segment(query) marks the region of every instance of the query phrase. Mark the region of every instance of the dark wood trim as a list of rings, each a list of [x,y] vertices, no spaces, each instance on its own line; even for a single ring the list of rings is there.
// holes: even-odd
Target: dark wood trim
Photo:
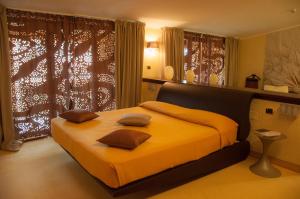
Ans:
[[[152,79],[148,78],[143,78],[143,82],[145,82],[157,84],[163,84],[169,80]]]
[[[223,86],[225,87],[220,87],[222,88],[238,90],[246,91],[254,93],[254,98],[259,99],[273,101],[284,103],[286,103],[300,105],[300,94],[288,93],[283,93],[267,91],[256,89],[249,89],[247,88],[243,89],[237,88],[227,87]],[[151,79],[147,78],[143,78],[143,82],[146,82],[158,84],[164,84],[165,82],[169,82],[167,80]],[[207,85],[200,85],[203,86],[209,86]]]
[[[299,94],[288,93],[284,94],[272,92],[262,91],[258,91],[260,92],[255,92],[254,97],[254,98],[259,99],[273,101],[284,103],[286,103],[300,105],[300,98]]]
[[[167,189],[178,186],[209,174],[232,165],[244,160],[247,158],[250,152],[250,145],[248,141],[242,141],[226,147],[222,149],[197,160],[192,161],[166,170],[154,175],[132,182],[124,186],[117,188],[111,188],[106,185],[100,180],[93,176],[99,184],[103,186],[113,197],[116,197],[139,191],[153,187],[163,187]],[[79,162],[65,149],[66,152],[85,170]]]

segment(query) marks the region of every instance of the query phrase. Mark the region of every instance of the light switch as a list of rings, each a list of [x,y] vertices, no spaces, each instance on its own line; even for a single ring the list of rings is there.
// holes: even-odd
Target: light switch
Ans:
[[[265,112],[267,113],[265,114],[273,114],[274,113],[273,108],[266,108]]]

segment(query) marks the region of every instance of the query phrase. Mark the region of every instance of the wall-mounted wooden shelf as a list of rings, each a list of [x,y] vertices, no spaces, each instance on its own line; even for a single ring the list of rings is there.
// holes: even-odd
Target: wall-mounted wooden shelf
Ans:
[[[152,79],[148,78],[143,78],[143,82],[153,83],[158,84],[163,84],[169,80]]]
[[[251,92],[255,93],[254,96],[257,100],[258,99],[273,101],[285,103],[294,104],[300,105],[300,94],[288,93],[283,93],[267,91],[256,89],[249,89],[247,88],[243,89],[228,87],[222,87],[220,88],[231,89],[242,90]],[[152,79],[148,78],[143,78],[143,82],[145,82],[157,84],[163,84],[169,80]]]

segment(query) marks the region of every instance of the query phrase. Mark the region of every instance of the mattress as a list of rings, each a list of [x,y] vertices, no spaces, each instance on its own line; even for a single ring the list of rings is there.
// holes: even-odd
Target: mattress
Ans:
[[[97,113],[101,116],[93,120],[79,124],[75,124],[58,117],[51,120],[51,130],[54,140],[58,143],[74,157],[90,174],[99,179],[108,186],[112,188],[117,188],[137,180],[160,172],[173,167],[198,159],[218,150],[227,145],[232,144],[235,140],[237,126],[232,124],[230,143],[222,141],[222,136],[219,129],[211,125],[202,125],[194,121],[188,121],[154,109],[144,106],[136,107],[105,112]],[[95,141],[113,131],[122,128],[127,128],[142,131],[151,134],[151,138],[133,150],[128,150],[110,147]],[[115,122],[125,113],[144,113],[152,116],[151,123],[145,127],[125,127]],[[231,125],[225,125],[226,128]]]

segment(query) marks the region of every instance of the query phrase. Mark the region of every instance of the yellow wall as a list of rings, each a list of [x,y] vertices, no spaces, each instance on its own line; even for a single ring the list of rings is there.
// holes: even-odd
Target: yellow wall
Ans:
[[[251,131],[250,135],[248,139],[250,142],[252,151],[260,152],[262,151],[262,147],[261,143],[258,138],[254,135],[255,129],[265,128],[282,132],[286,137],[286,139],[274,142],[269,152],[271,156],[275,157],[282,160],[290,162],[295,164],[300,165],[300,131],[300,117],[294,118],[290,118],[282,115],[277,111],[280,105],[278,102],[268,101],[256,99],[252,101],[250,113]],[[271,108],[275,111],[273,115],[268,114],[264,113],[266,108]]]
[[[162,68],[161,63],[160,50],[158,49],[149,49],[145,48],[144,53],[144,58],[143,73],[143,77],[148,78],[161,79],[161,74],[162,74],[161,70]],[[160,39],[161,33],[161,29],[154,29],[146,28],[145,33],[145,38],[146,42],[149,41],[159,41]],[[147,66],[151,66],[151,69],[147,69]]]
[[[253,100],[251,107],[250,115],[251,121],[251,127],[252,129],[249,138],[248,138],[251,144],[251,149],[256,152],[261,152],[261,144],[257,137],[254,135],[255,129],[264,128],[280,131],[285,134],[287,138],[284,140],[275,142],[272,147],[270,151],[270,155],[279,159],[287,161],[295,164],[300,165],[300,116],[294,119],[285,117],[276,112],[280,105],[280,103],[271,101],[259,100]],[[247,39],[240,40],[239,57],[239,62],[238,85],[239,87],[243,88],[245,83],[245,79],[249,74],[255,73],[263,79],[264,62],[265,56],[266,35]],[[265,112],[266,108],[273,108],[275,111],[273,115],[267,114]],[[262,88],[262,81],[260,81],[260,88]]]
[[[246,77],[254,73],[260,77],[263,78],[263,74],[264,62],[265,54],[266,36],[262,36],[258,37],[253,38],[240,40],[239,45],[239,62],[238,83],[238,87],[244,88],[245,82]],[[259,85],[261,89],[262,87],[262,80],[261,80]]]

